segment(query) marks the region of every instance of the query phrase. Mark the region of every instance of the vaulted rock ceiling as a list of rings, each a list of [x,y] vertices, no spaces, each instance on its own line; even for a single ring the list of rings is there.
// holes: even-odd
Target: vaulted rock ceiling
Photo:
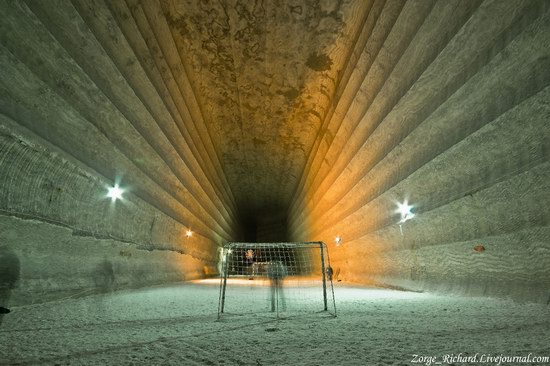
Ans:
[[[88,255],[101,262],[106,254],[130,279],[132,271],[165,271],[150,281],[212,273],[220,244],[232,240],[323,240],[330,244],[334,262],[347,280],[367,282],[373,279],[400,286],[415,288],[450,286],[453,272],[465,286],[489,293],[488,284],[505,282],[516,287],[507,292],[519,293],[526,284],[538,297],[550,279],[548,260],[541,259],[550,249],[548,198],[549,167],[550,3],[544,0],[284,0],[52,0],[0,1],[0,165],[2,169],[0,239],[9,244],[39,275],[39,247],[55,248],[65,259],[67,272],[97,273],[93,263],[83,270],[68,264],[93,245],[104,248]],[[104,200],[106,186],[117,182],[126,190],[122,204]],[[400,221],[396,203],[406,200],[414,206],[415,220]],[[47,242],[40,245],[21,233],[33,233]],[[337,234],[344,238],[341,247],[332,242]],[[488,250],[480,254],[471,248],[481,245]],[[126,262],[129,249],[137,266]],[[184,235],[189,228],[195,233],[192,239]]]
[[[223,2],[163,1],[158,8],[148,3],[146,12],[160,14],[151,23],[159,32],[161,38],[171,37],[192,85],[206,125],[239,208],[256,212],[264,210],[287,210],[316,138],[319,134],[337,84],[349,59],[351,49],[372,4],[367,1],[347,3],[339,1],[325,2],[233,1]]]

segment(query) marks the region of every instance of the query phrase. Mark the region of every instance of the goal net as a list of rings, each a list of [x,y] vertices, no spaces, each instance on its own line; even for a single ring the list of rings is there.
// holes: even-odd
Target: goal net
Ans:
[[[300,313],[312,313],[325,311],[336,317],[336,310],[330,263],[326,245],[321,242],[279,243],[240,243],[232,242],[227,244],[222,248],[220,290],[218,312],[218,319],[223,313],[234,314],[269,314],[274,313],[278,318],[281,314],[288,316]]]

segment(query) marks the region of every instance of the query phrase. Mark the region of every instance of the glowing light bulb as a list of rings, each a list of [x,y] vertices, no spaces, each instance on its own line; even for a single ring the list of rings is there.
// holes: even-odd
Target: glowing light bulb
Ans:
[[[337,246],[341,244],[342,242],[342,237],[340,236],[336,236],[335,241]]]
[[[116,184],[112,187],[109,187],[108,190],[107,197],[110,197],[112,201],[113,202],[114,202],[118,199],[122,199],[122,195],[124,191],[124,190],[120,188],[118,184]]]
[[[192,237],[193,233],[191,230],[187,230],[186,233],[186,237],[188,238]]]
[[[416,214],[412,213],[413,206],[408,204],[408,200],[406,200],[402,203],[397,203],[398,207],[398,208],[396,212],[400,213],[401,217],[400,223],[401,221],[401,223],[413,218]]]

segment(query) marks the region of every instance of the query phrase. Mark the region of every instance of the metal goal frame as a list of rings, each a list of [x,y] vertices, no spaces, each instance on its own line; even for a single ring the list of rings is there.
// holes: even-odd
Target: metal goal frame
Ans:
[[[318,248],[320,253],[322,280],[323,302],[323,311],[328,312],[328,308],[329,300],[327,294],[329,284],[332,297],[332,303],[334,311],[333,316],[336,317],[336,305],[334,293],[334,287],[332,279],[332,268],[330,265],[330,258],[328,252],[328,248],[324,242],[319,241],[313,242],[287,242],[265,243],[231,242],[227,242],[222,248],[222,261],[223,265],[221,269],[220,278],[220,284],[218,308],[218,320],[220,319],[225,310],[225,298],[227,286],[227,280],[229,276],[229,263],[228,256],[234,250],[238,248],[249,248],[253,249],[260,248],[283,248],[287,249],[306,248]]]

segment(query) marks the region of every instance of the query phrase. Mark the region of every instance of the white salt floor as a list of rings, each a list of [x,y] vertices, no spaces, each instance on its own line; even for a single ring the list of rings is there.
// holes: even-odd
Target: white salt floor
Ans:
[[[338,284],[335,289],[338,315],[335,319],[323,313],[297,313],[291,308],[292,292],[288,289],[288,311],[283,314],[285,319],[277,320],[267,312],[267,289],[261,286],[245,285],[233,290],[232,296],[239,292],[240,304],[232,303],[232,309],[217,322],[218,291],[217,280],[90,296],[83,298],[12,308],[12,313],[6,315],[0,329],[0,364],[5,365],[398,365],[430,365],[435,363],[461,365],[474,363],[461,362],[455,357],[477,357],[478,364],[497,365],[499,360],[487,361],[494,356],[550,357],[550,306],[534,304],[521,305],[510,301],[482,298],[463,298],[379,289],[355,288]],[[263,297],[262,306],[242,315],[234,315],[251,304],[248,299]],[[501,365],[550,364],[548,361],[538,363],[500,362]]]

